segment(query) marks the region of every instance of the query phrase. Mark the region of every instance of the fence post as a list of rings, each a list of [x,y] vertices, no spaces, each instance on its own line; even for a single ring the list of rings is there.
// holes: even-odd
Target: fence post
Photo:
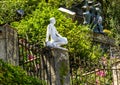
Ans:
[[[69,59],[68,52],[64,50],[56,48],[49,48],[45,47],[43,50],[44,58],[43,56],[47,69],[45,70],[47,70],[45,74],[45,75],[47,79],[46,79],[48,83],[48,85],[70,85],[70,72],[69,63]]]
[[[113,63],[112,67],[113,77],[113,82],[114,84],[112,85],[119,85],[120,83],[120,61]]]

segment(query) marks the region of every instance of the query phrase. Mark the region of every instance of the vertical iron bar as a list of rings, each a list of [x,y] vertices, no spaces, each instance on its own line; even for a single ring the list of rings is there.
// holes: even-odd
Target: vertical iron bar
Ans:
[[[21,54],[20,52],[21,60],[21,65],[24,70],[24,50],[22,49],[24,49],[23,45],[24,41],[22,37],[20,37],[21,41],[20,43],[21,47]],[[22,79],[23,79],[23,78],[22,77]]]
[[[38,49],[39,62],[39,77],[42,81],[41,71],[42,73],[41,69],[42,71],[42,67],[41,62],[42,64],[41,53],[42,53],[41,50]]]
[[[12,54],[12,58],[14,60],[14,62],[16,62],[14,58],[15,49],[14,49],[15,48],[15,33],[13,29],[13,54]],[[18,57],[16,56],[16,57]],[[15,64],[17,64],[15,63]]]
[[[28,58],[29,62],[27,63],[30,63],[28,70],[29,68],[29,75],[32,76],[32,63],[30,58]],[[31,52],[32,46],[31,44],[28,44],[29,49],[28,47],[28,54],[29,52],[28,57],[32,56]]]

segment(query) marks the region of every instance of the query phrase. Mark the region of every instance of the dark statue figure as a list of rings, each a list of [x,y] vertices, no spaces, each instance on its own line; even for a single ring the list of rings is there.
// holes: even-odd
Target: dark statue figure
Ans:
[[[102,24],[103,20],[100,14],[100,9],[98,8],[96,8],[96,11],[93,23],[94,26],[93,31],[99,33],[103,33],[103,28]]]
[[[99,33],[103,33],[103,24],[102,26],[103,19],[101,15],[101,4],[99,2],[95,4],[94,5],[94,1],[90,0],[89,1],[85,0],[84,0],[84,4],[82,8],[83,10],[83,17],[84,21],[83,24],[88,24],[92,27],[89,28],[93,29],[93,32]]]
[[[90,14],[88,6],[83,6],[84,12],[83,13],[83,17],[84,21],[83,24],[90,24],[91,16],[91,14]]]

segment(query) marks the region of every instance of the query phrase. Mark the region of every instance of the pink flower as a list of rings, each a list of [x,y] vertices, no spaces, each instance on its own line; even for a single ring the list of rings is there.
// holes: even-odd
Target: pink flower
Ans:
[[[28,55],[28,59],[31,60],[33,60],[34,56],[30,55]]]
[[[99,70],[101,71],[97,71],[96,74],[97,75],[102,77],[106,76],[106,74],[104,70]]]

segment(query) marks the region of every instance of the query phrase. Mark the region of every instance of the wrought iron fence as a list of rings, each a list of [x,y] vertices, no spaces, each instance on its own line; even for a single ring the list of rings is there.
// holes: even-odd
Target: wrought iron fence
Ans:
[[[86,57],[82,58],[82,60],[80,56],[76,56],[75,52],[74,54],[69,53],[70,63],[71,82],[70,80],[71,85],[120,85],[120,57],[102,57],[94,59],[95,60],[90,59],[86,59]],[[40,49],[38,45],[27,42],[27,40],[20,38],[19,39],[19,55],[20,66],[22,66],[24,70],[26,70],[28,74],[28,75],[36,77],[41,79],[42,80],[47,82],[47,85],[52,85],[52,71],[53,67],[50,67],[55,65],[54,60],[49,49],[43,50],[45,49]],[[50,61],[52,64],[54,65],[50,65]],[[45,57],[48,56],[50,57]]]
[[[49,59],[52,58],[51,55],[47,55],[47,54],[51,54],[49,50],[40,49],[38,45],[32,43],[32,44],[26,41],[28,40],[21,38],[19,38],[19,63],[21,67],[23,67],[24,70],[26,70],[28,75],[39,78],[41,80],[43,80],[43,85],[52,85],[52,83],[51,72],[50,72],[52,68],[50,64],[49,66],[49,62],[53,62],[55,60],[53,59]],[[50,56],[46,58],[47,57],[44,55]],[[51,60],[53,61],[50,61]]]
[[[71,85],[120,85],[120,58],[114,57],[115,58],[106,57],[102,57],[97,59],[91,60],[86,59],[84,58],[85,59],[80,59],[80,56],[78,57],[75,56],[75,54],[71,56],[70,57],[70,65],[71,81]]]
[[[5,54],[7,55],[14,60],[17,60],[16,62],[18,61],[17,58],[13,57],[16,55],[16,56],[18,55],[17,51],[17,45],[20,45],[19,46],[19,65],[25,70],[26,70],[28,75],[36,77],[42,80],[43,80],[43,85],[45,80],[47,85],[52,85],[53,80],[52,73],[53,67],[55,66],[54,59],[51,54],[52,54],[50,50],[48,49],[43,49],[39,47],[42,47],[35,43],[31,43],[29,42],[25,39],[19,37],[17,38],[17,34],[17,33],[12,30],[14,29],[9,29],[8,30],[9,26],[5,25],[5,27],[1,27],[0,32],[1,36],[0,37],[2,43],[1,48],[4,48],[4,46],[8,46],[5,48],[6,52],[6,53],[10,52],[9,54]],[[91,59],[86,59],[86,57],[81,58],[80,56],[76,56],[75,52],[74,54],[69,53],[70,63],[71,82],[71,85],[120,85],[120,55],[117,55],[114,53],[120,54],[120,50],[118,51],[117,52],[116,47],[110,47],[106,48],[113,52],[110,56],[116,55],[114,57],[100,57],[93,60]],[[104,42],[108,43],[106,42],[112,43],[108,45],[108,46],[112,44],[113,44],[113,42],[112,40],[108,41],[105,41],[109,39],[105,39],[104,38]],[[18,40],[19,44],[17,44],[17,39],[18,39]],[[107,46],[106,44],[102,47],[104,47]],[[103,41],[99,38],[100,39],[99,41]],[[12,48],[12,47],[16,47],[16,48]],[[96,42],[98,42],[97,41],[93,41]],[[97,40],[99,39],[94,39]],[[102,43],[103,43],[103,42],[99,42]],[[4,40],[5,38],[6,40]],[[5,43],[3,42],[5,41]],[[1,52],[2,54],[2,51]],[[11,53],[13,54],[10,54]],[[51,64],[53,65],[50,65]]]

